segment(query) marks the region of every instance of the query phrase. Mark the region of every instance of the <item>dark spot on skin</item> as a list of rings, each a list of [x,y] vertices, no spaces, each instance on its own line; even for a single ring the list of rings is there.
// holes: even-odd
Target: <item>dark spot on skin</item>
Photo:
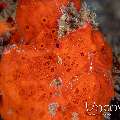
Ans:
[[[79,64],[76,64],[77,67]]]
[[[29,29],[29,27],[30,26],[26,25],[26,29]]]
[[[52,92],[49,93],[50,97],[54,94]]]
[[[67,56],[67,59],[70,59],[70,56]]]
[[[64,62],[64,66],[67,66],[66,62],[65,64]]]
[[[75,63],[73,62],[71,63],[72,67]]]
[[[105,48],[106,47],[102,46],[101,51],[104,55],[106,50]]]
[[[42,48],[44,45],[41,45]]]
[[[52,59],[54,57],[50,56],[49,55],[49,59]]]
[[[26,43],[25,41],[25,45],[29,45],[31,41],[27,41]]]
[[[55,30],[52,30],[52,33],[55,33]]]
[[[41,20],[44,22],[48,21],[44,18]]]
[[[70,72],[71,68],[69,68],[65,71]]]
[[[22,57],[23,61],[25,58],[26,57]]]
[[[43,93],[40,97],[40,101],[41,99],[45,99],[47,95],[45,94],[47,93]]]
[[[47,65],[45,66],[50,65],[50,61],[47,61],[47,63],[46,61],[44,65]]]
[[[56,48],[59,48],[60,47],[59,43],[56,43]]]
[[[32,111],[30,112],[32,112],[36,111],[35,110],[32,106],[30,110]]]
[[[84,56],[84,53],[82,52],[79,54],[82,56]]]
[[[22,88],[19,92],[19,95],[22,96],[25,94],[25,90],[23,89]]]
[[[54,68],[51,68],[51,72],[54,72]]]

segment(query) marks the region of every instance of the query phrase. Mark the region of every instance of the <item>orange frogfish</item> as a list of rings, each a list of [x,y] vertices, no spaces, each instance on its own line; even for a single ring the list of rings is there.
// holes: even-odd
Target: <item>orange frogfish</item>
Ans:
[[[112,96],[114,96],[114,89],[113,89],[111,72],[112,66],[112,54],[111,49],[106,42],[104,37],[98,28],[98,24],[95,20],[95,13],[89,10],[86,4],[77,0],[19,0],[18,2],[16,14],[16,28],[10,39],[11,39],[9,45],[5,47],[1,57],[0,64],[0,111],[1,117],[5,120],[103,120],[106,113],[106,111],[110,111],[108,106]]]

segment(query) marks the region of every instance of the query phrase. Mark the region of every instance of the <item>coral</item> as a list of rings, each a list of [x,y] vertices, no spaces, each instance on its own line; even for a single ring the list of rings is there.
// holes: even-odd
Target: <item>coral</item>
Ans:
[[[75,7],[73,2],[69,2],[67,6],[65,7],[66,6],[62,6],[61,10],[62,14],[61,18],[60,16],[59,24],[58,37],[63,37],[65,34],[70,32],[78,28],[83,26],[86,22],[89,22],[96,27],[98,26],[98,23],[96,21],[96,15],[94,11],[90,11],[88,7],[87,6],[86,2],[84,2],[82,3],[80,11],[78,11],[76,7]]]
[[[16,8],[15,10],[16,6],[16,0],[1,0],[0,3],[0,20],[5,20],[9,18],[9,17],[13,17],[11,18],[15,19],[16,10],[15,12]]]
[[[77,0],[70,1],[66,0],[19,0],[18,5],[16,17],[16,29],[14,33],[10,39],[10,43],[5,47],[1,58],[0,65],[0,112],[2,117],[6,120],[71,120],[97,120],[102,120],[104,116],[104,111],[100,111],[96,109],[89,111],[86,107],[86,102],[90,105],[95,103],[103,106],[110,103],[109,102],[114,93],[112,82],[111,72],[112,66],[112,54],[111,49],[105,41],[103,36],[99,30],[95,28],[96,24],[94,20],[94,14],[88,10],[86,4],[80,6]],[[69,32],[68,27],[70,30]]]

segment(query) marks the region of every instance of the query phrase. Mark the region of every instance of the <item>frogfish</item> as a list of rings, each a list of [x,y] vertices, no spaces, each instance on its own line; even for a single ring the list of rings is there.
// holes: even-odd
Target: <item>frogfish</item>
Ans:
[[[111,72],[112,66],[112,52],[111,48],[106,41],[106,39],[99,29],[99,26],[96,20],[96,15],[87,5],[84,1],[74,0],[18,0],[16,11],[16,22],[10,38],[10,42],[4,49],[1,56],[0,63],[0,113],[3,120],[104,120],[105,113],[109,111],[109,103],[111,99],[114,94],[113,84]]]

